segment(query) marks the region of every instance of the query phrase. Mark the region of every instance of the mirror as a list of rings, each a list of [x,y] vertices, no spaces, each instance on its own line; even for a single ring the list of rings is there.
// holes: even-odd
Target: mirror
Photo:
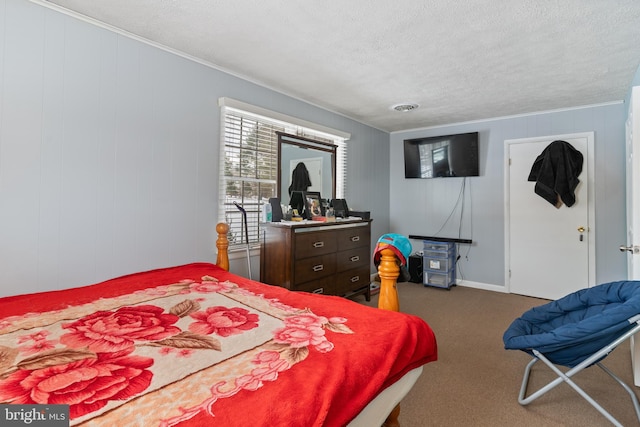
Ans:
[[[320,192],[322,199],[331,199],[335,198],[336,178],[336,153],[337,147],[331,143],[319,141],[279,132],[277,132],[279,153],[278,160],[278,173],[277,196],[283,205],[289,205],[290,197],[290,191],[311,191]]]

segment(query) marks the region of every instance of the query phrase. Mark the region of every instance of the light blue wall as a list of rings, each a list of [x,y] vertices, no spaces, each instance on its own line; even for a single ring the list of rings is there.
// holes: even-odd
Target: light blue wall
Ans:
[[[411,234],[430,234],[435,231],[429,224],[441,224],[457,198],[460,182],[404,181],[401,142],[407,137],[479,130],[481,134],[483,176],[469,181],[472,210],[473,239],[479,243],[470,248],[462,265],[465,279],[483,283],[503,285],[504,241],[502,149],[505,139],[564,133],[596,131],[597,280],[617,279],[625,270],[624,259],[616,250],[624,238],[624,104],[408,132],[389,134],[277,92],[25,0],[0,0],[0,295],[77,286],[135,271],[188,262],[213,260],[217,214],[220,127],[218,97],[228,97],[351,133],[346,196],[352,209],[371,211],[373,220],[372,240],[389,231]],[[245,263],[238,261],[231,268],[241,269]],[[640,72],[633,82],[640,85]]]
[[[353,207],[374,211],[373,235],[384,234],[388,228],[388,134],[220,71],[25,0],[0,0],[0,295],[83,285],[135,271],[196,261],[215,261],[215,226],[217,217],[220,123],[218,97],[228,97],[327,126],[349,132],[347,198]]]
[[[460,236],[474,240],[474,245],[460,245],[460,270],[464,279],[480,284],[504,286],[505,255],[504,238],[504,140],[512,139],[595,131],[596,279],[597,283],[624,278],[626,274],[626,258],[617,249],[626,240],[625,197],[625,134],[626,106],[622,103],[487,121],[420,130],[392,133],[390,149],[391,174],[390,179],[391,230],[398,233],[430,236],[457,237],[460,211],[455,212],[451,221],[446,222],[456,202],[463,179],[409,180],[404,179],[403,140],[409,138],[476,131],[480,132],[480,147],[481,177],[468,178],[465,208]],[[414,249],[418,249],[421,241],[414,241]],[[436,234],[445,223],[444,230]]]

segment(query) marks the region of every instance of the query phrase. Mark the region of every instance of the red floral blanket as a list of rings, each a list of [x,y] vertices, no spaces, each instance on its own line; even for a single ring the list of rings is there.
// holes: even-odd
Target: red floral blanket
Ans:
[[[69,404],[72,425],[105,426],[241,425],[344,426],[380,392],[410,370],[437,358],[436,340],[429,326],[418,317],[367,307],[342,298],[292,292],[239,277],[210,264],[198,263],[129,275],[87,287],[0,299],[0,402],[19,404]]]

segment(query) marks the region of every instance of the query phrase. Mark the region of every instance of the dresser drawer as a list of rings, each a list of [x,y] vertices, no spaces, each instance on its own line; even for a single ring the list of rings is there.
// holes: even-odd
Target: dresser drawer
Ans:
[[[349,249],[364,246],[369,247],[370,235],[370,227],[359,226],[357,227],[351,227],[337,231],[338,248],[341,250]]]
[[[354,291],[366,286],[370,285],[370,274],[368,266],[366,267],[361,267],[341,272],[336,275],[335,289],[337,295],[344,295],[352,291]]]
[[[319,294],[335,295],[335,281],[334,277],[328,277],[330,276],[295,285],[291,287],[291,290],[307,292]]]
[[[333,253],[338,249],[337,242],[337,231],[323,231],[315,232],[309,232],[295,233],[295,259],[301,259],[310,257],[314,257],[325,254]]]
[[[294,267],[294,276],[293,285],[302,283],[332,275],[336,272],[336,253],[332,253],[315,257],[302,259],[297,260]]]
[[[337,271],[341,272],[350,269],[363,266],[368,266],[370,262],[369,249],[368,245],[367,247],[361,247],[339,252],[337,254]]]

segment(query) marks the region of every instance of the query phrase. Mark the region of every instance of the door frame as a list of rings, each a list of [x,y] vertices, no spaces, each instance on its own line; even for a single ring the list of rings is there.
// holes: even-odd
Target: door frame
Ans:
[[[631,90],[629,105],[628,116],[625,125],[625,153],[626,197],[627,237],[624,243],[627,247],[636,247],[640,246],[640,240],[638,236],[640,233],[640,219],[638,215],[640,212],[640,185],[637,178],[640,176],[640,149],[635,149],[640,147],[640,86],[633,86]],[[627,264],[627,280],[640,280],[640,254],[633,252],[626,252]]]
[[[628,185],[638,181],[634,180],[640,172],[640,150],[634,149],[640,146],[640,86],[632,86],[627,119],[625,125],[625,147],[626,197],[627,235],[625,245],[629,247],[637,247],[640,243],[635,237],[640,231],[640,221],[637,217],[638,210],[640,210],[639,183],[632,186]],[[631,360],[634,381],[634,385],[640,387],[640,337],[632,336],[630,340]],[[637,265],[640,254],[627,252],[627,280],[639,280],[640,270]]]
[[[587,192],[588,203],[587,210],[588,219],[587,223],[588,241],[588,287],[593,287],[596,283],[595,240],[595,183],[594,132],[582,132],[569,134],[553,135],[505,140],[504,147],[504,216],[505,230],[504,228],[505,261],[504,265],[505,289],[507,293],[511,293],[511,282],[510,278],[511,256],[510,233],[511,226],[510,211],[510,178],[509,167],[510,169],[509,149],[512,144],[526,143],[583,138],[587,138],[587,155],[583,167],[583,173],[586,172]]]

